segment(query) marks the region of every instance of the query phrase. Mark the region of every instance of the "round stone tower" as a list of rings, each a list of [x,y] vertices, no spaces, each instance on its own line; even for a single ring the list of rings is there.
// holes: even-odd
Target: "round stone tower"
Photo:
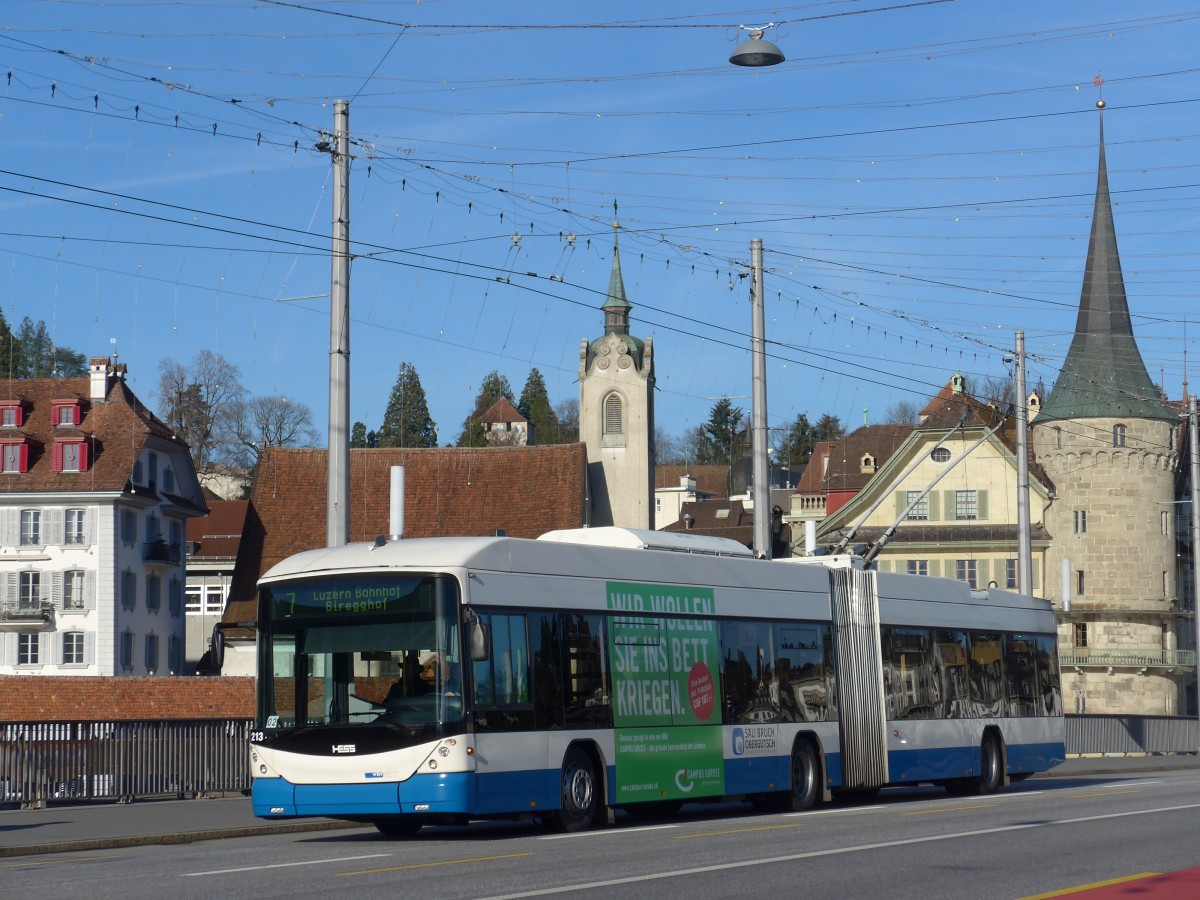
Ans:
[[[1059,377],[1031,428],[1034,456],[1054,485],[1053,501],[1044,518],[1052,542],[1045,555],[1044,590],[1059,612],[1064,704],[1066,712],[1152,715],[1179,714],[1180,686],[1174,673],[1176,615],[1179,608],[1173,506],[1182,420],[1152,383],[1134,339],[1118,253],[1106,171],[1103,125],[1101,118],[1098,183],[1085,273],[1075,334]]]

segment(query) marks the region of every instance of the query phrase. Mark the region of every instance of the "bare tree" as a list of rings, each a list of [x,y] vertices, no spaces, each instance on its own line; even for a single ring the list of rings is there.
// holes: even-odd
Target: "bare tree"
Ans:
[[[255,396],[248,401],[238,400],[230,405],[229,414],[231,425],[239,446],[239,453],[250,466],[256,467],[260,453],[267,447],[308,447],[316,444],[320,436],[314,427],[311,410],[306,404],[289,400],[282,396]]]
[[[916,425],[920,423],[920,414],[923,407],[920,403],[910,400],[897,400],[884,413],[883,424]]]
[[[188,444],[196,470],[203,473],[213,462],[221,461],[237,447],[237,439],[230,421],[230,407],[241,400],[245,393],[237,366],[220,355],[203,349],[187,368],[173,360],[160,361],[159,395],[165,423]]]

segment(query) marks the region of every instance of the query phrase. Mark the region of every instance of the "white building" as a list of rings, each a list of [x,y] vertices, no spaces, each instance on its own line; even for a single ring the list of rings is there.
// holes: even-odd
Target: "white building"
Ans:
[[[186,520],[206,510],[187,447],[135,397],[124,381],[125,366],[100,357],[90,361],[90,377],[7,380],[0,406],[0,674],[77,675],[138,675],[179,673],[184,662],[184,537]]]

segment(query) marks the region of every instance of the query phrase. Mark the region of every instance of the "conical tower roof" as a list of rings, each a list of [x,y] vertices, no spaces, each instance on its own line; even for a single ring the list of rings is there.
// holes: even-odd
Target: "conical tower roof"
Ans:
[[[1147,371],[1134,338],[1118,252],[1107,175],[1103,122],[1101,113],[1098,178],[1087,260],[1075,334],[1059,376],[1038,417],[1038,424],[1051,420],[1087,418],[1130,418],[1174,420],[1179,417],[1162,400]]]
[[[617,234],[618,224],[614,221],[614,241],[610,281],[606,299],[602,307],[605,311],[612,310],[628,310],[632,308],[632,304],[627,299],[621,269]]]

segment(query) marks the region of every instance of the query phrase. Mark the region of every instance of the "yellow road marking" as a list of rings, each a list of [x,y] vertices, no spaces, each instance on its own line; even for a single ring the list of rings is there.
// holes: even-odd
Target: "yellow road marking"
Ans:
[[[17,863],[8,863],[0,864],[0,868],[22,868],[34,865],[58,865],[76,862],[114,860],[124,859],[120,856],[104,856],[102,857],[77,857],[65,859],[58,858],[52,859],[45,859],[41,858],[29,859],[25,862]]]
[[[399,866],[338,873],[343,876],[355,876],[443,866],[470,863],[500,860],[533,856],[533,853],[525,852],[501,855],[412,864]]]
[[[1116,791],[1087,793],[1086,794],[1082,793],[1071,795],[1076,798],[1084,798],[1099,797],[1114,796],[1124,794],[1129,794],[1138,793],[1138,791],[1132,790],[1120,790]]]
[[[1137,881],[1146,878],[1155,876],[1162,873],[1152,872],[1145,872],[1139,874],[1096,882],[1071,888],[1034,895],[1023,898],[1020,900],[1048,900],[1054,898],[1062,897],[1098,888]]]
[[[688,839],[712,836],[719,836],[732,834],[803,827],[803,823],[797,823],[793,824],[786,824],[735,829],[686,835],[675,835],[676,839]]]
[[[904,815],[911,816],[926,815],[958,811],[995,808],[996,804],[992,803],[985,803],[975,805],[955,807],[904,813]]]

